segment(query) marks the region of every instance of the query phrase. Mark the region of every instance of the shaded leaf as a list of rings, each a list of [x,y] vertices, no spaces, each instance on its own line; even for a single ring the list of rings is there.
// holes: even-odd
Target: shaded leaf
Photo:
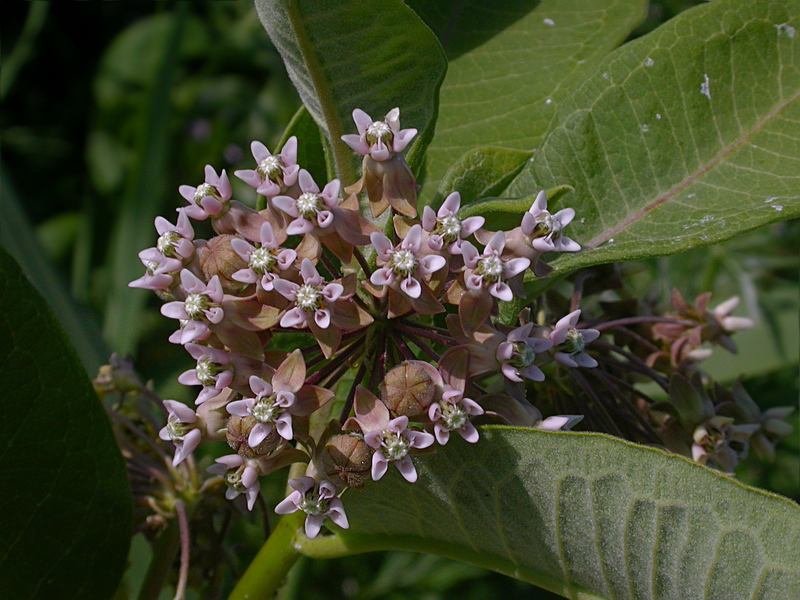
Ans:
[[[557,109],[571,90],[605,55],[616,47],[644,17],[648,2],[641,0],[544,0],[538,3],[522,0],[491,2],[477,0],[436,2],[414,0],[410,2],[439,34],[450,61],[440,95],[441,109],[435,136],[428,149],[422,203],[431,203],[442,178],[453,163],[468,150],[489,145],[529,151],[539,146]]]
[[[338,176],[348,185],[355,181],[356,161],[352,151],[340,139],[341,135],[357,132],[351,116],[354,108],[361,108],[374,119],[382,119],[391,108],[401,107],[401,126],[418,128],[420,141],[426,138],[436,119],[437,93],[446,69],[444,53],[434,35],[416,15],[401,0],[361,0],[357,2],[342,2],[335,0],[256,0],[257,11],[266,30],[281,55],[307,109],[329,137]]]
[[[0,471],[6,484],[0,498],[0,597],[20,599],[38,598],[68,600],[110,598],[121,577],[130,538],[131,518],[131,498],[123,462],[101,404],[65,334],[43,300],[5,250],[0,250],[0,335],[4,341],[2,385],[7,394],[0,417]]]
[[[481,428],[482,439],[474,446],[457,439],[416,463],[421,478],[412,486],[394,473],[357,494],[348,494],[343,498],[352,528],[340,534],[345,546],[354,550],[379,549],[407,549],[441,554],[502,572],[572,598],[716,598],[728,600],[752,597],[789,600],[800,585],[800,507],[788,500],[744,485],[683,458],[599,434],[554,433],[505,427]]]
[[[800,44],[793,33],[800,28],[800,2],[759,0],[750,3],[722,0],[687,11],[646,36],[612,53],[560,108],[559,116],[540,151],[505,194],[513,196],[530,195],[539,187],[566,183],[575,186],[576,196],[554,207],[573,206],[579,213],[568,234],[588,249],[583,253],[561,257],[551,264],[557,271],[601,263],[672,253],[721,241],[760,226],[800,214],[800,196],[798,192],[800,153]]]
[[[452,191],[460,192],[462,205],[466,205],[476,200],[497,195],[505,189],[522,169],[531,157],[531,152],[492,147],[484,147],[468,151],[458,159],[446,173],[439,186],[434,205],[440,204]]]

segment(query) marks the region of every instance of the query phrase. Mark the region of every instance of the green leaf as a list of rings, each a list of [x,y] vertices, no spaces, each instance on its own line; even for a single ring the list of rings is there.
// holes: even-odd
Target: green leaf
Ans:
[[[322,182],[327,176],[328,170],[326,164],[325,151],[322,138],[322,133],[305,106],[301,106],[293,117],[276,148],[276,152],[281,149],[288,139],[292,136],[298,137],[297,163],[307,170],[317,182]]]
[[[2,386],[6,397],[0,417],[0,472],[5,483],[0,499],[0,597],[22,599],[95,600],[111,597],[122,574],[130,537],[132,502],[124,465],[104,410],[68,339],[44,301],[5,250],[0,250],[0,336],[4,341]]]
[[[479,199],[497,195],[508,186],[532,156],[531,152],[492,147],[484,147],[468,151],[452,165],[441,182],[434,204],[440,204],[452,191],[459,191],[463,207]]]
[[[648,3],[644,0],[544,0],[538,4],[525,0],[498,2],[434,2],[417,0],[410,2],[439,34],[450,61],[440,95],[441,108],[435,136],[428,149],[422,203],[430,203],[443,177],[453,162],[469,150],[489,145],[529,151],[539,146],[557,109],[571,90],[605,55],[616,47],[644,17]]]
[[[393,470],[379,483],[343,497],[351,528],[340,533],[343,545],[353,552],[377,549],[405,549],[439,554],[502,572],[571,598],[750,599],[790,600],[800,586],[800,507],[785,498],[751,488],[683,458],[599,434],[554,433],[505,427],[483,427],[480,441],[472,446],[458,437],[432,455],[416,460],[420,480],[412,486]]]
[[[800,157],[800,43],[793,37],[800,28],[800,2],[747,1],[721,0],[684,12],[652,33],[626,45],[610,55],[562,106],[558,117],[539,153],[505,193],[512,196],[530,195],[539,187],[565,183],[574,186],[577,194],[566,204],[579,211],[567,234],[587,248],[582,253],[561,257],[551,265],[557,270],[567,270],[599,263],[668,254],[724,240],[762,225],[800,215],[798,188]]]
[[[179,50],[190,8],[189,3],[179,3],[174,14],[167,18],[155,20],[146,37],[140,35],[141,23],[136,25],[136,35],[123,35],[118,42],[124,49],[132,38],[139,44],[151,38],[160,52],[152,51],[147,54],[153,57],[154,67],[152,76],[149,80],[153,93],[141,97],[136,121],[139,126],[136,152],[131,165],[114,228],[111,245],[109,265],[111,284],[105,313],[104,334],[112,348],[121,354],[135,353],[142,332],[141,327],[131,325],[140,323],[149,294],[144,290],[128,288],[128,284],[142,274],[142,265],[136,253],[152,245],[155,239],[152,223],[164,204],[167,193],[167,175],[171,141],[170,137],[171,92],[179,64]],[[119,50],[113,45],[108,52],[113,57]]]
[[[103,342],[98,325],[89,313],[78,306],[68,292],[65,284],[53,263],[37,240],[37,236],[22,207],[22,200],[18,196],[4,163],[0,162],[0,211],[4,217],[0,221],[0,243],[19,264],[27,276],[41,294],[46,297],[49,306],[57,316],[59,322],[67,333],[79,356],[86,371],[93,374],[105,363],[110,353]]]
[[[361,108],[374,119],[381,119],[392,107],[401,107],[401,126],[419,129],[417,145],[428,138],[436,118],[437,93],[446,69],[446,58],[436,38],[423,22],[401,0],[363,0],[347,2],[336,0],[256,0],[256,8],[266,30],[281,55],[306,107],[330,139],[337,173],[346,186],[356,180],[355,155],[340,139],[341,135],[357,132],[351,116],[354,108]],[[412,146],[408,154],[416,152]]]
[[[473,216],[483,216],[487,219],[485,227],[493,230],[510,229],[520,226],[523,213],[528,211],[535,200],[536,194],[519,198],[487,198],[462,207],[458,214],[459,218],[463,219]],[[560,185],[547,190],[547,196],[548,202],[555,202],[563,196],[575,190],[569,185]]]

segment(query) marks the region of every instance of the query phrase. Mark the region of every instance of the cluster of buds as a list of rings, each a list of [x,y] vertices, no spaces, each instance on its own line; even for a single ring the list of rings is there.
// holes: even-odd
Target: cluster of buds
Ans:
[[[400,128],[398,108],[378,122],[359,109],[353,113],[358,132],[341,139],[363,158],[361,179],[345,189],[337,179],[320,187],[309,172],[297,165],[298,141],[292,136],[275,156],[259,141],[251,145],[257,168],[234,173],[260,195],[258,210],[235,200],[227,174],[207,166],[201,185],[179,187],[188,206],[178,209],[177,225],[158,217],[156,246],[139,253],[147,273],[129,285],[155,291],[164,302],[160,312],[180,324],[169,340],[184,347],[197,364],[178,378],[181,383],[200,387],[195,410],[175,401],[163,401],[169,418],[159,437],[175,444],[174,466],[182,464],[202,440],[226,440],[233,452],[216,460],[209,471],[226,485],[229,500],[243,495],[250,510],[260,495],[260,478],[286,465],[305,463],[305,475],[288,481],[293,492],[275,507],[277,513],[305,512],[307,536],[316,537],[327,517],[338,527],[348,527],[341,496],[346,489],[382,479],[392,462],[402,477],[413,484],[418,476],[414,458],[449,442],[454,432],[469,444],[480,440],[475,420],[493,419],[516,425],[553,430],[568,429],[582,418],[548,406],[548,418],[530,400],[535,384],[569,373],[582,386],[586,381],[582,371],[598,371],[598,377],[617,377],[597,361],[611,359],[598,340],[602,331],[581,322],[581,310],[541,311],[535,320],[525,308],[513,324],[499,317],[501,305],[525,299],[525,278],[535,277],[543,253],[579,251],[580,246],[563,232],[576,215],[572,208],[549,213],[546,191],[538,193],[516,229],[490,231],[483,216],[461,217],[461,195],[453,190],[436,211],[426,206],[417,220],[416,181],[402,154],[417,132]],[[718,341],[735,326],[725,309],[693,315],[698,333],[682,330],[678,337]],[[363,192],[375,218],[390,209],[392,217],[383,231],[358,211]],[[190,220],[208,220],[217,235],[208,241],[196,239]],[[338,418],[329,416],[335,397],[343,404]],[[669,322],[685,322],[690,318],[682,314]]]
[[[751,445],[761,459],[774,460],[775,452],[774,448],[779,439],[791,432],[791,427],[783,420],[793,411],[793,407],[778,407],[762,412],[738,381],[730,390],[715,384],[708,390],[700,373],[695,373],[690,380],[680,374],[674,374],[670,380],[670,401],[654,405],[651,409],[654,418],[662,422],[663,437],[668,449],[691,457],[697,462],[710,465],[727,473],[733,473],[738,463],[747,457]]]

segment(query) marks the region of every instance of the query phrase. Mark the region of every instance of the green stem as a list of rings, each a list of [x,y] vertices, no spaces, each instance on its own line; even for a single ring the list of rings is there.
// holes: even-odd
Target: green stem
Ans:
[[[237,584],[228,600],[267,600],[273,596],[283,582],[288,572],[301,555],[298,549],[298,539],[302,537],[300,529],[305,518],[305,514],[299,511],[282,517],[278,522],[270,536]]]
[[[155,600],[159,597],[181,542],[180,527],[177,519],[170,519],[167,527],[155,542],[152,557],[144,581],[138,595],[138,600]]]

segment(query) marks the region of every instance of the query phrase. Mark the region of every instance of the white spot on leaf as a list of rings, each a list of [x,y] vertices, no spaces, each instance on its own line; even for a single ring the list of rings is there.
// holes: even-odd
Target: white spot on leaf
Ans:
[[[711,99],[710,86],[709,88],[710,80],[708,74],[704,74],[704,81],[701,85],[701,94],[707,96],[709,100]]]
[[[649,131],[649,127],[647,124],[643,124],[645,125],[642,125],[642,132],[646,133]]]
[[[654,62],[652,58],[649,57],[645,60],[644,65],[646,67],[650,67],[654,65]]]
[[[552,99],[548,98],[547,100],[546,98],[545,104],[549,105],[553,103]]]
[[[791,26],[786,23],[781,23],[783,24],[778,24],[774,25],[776,29],[778,37],[780,37],[784,31],[789,39],[794,39],[796,31],[794,27]]]
[[[603,74],[602,72],[602,77],[605,79],[609,79],[609,74],[608,72],[604,72]]]
[[[555,24],[553,20],[549,18],[545,18],[543,21],[544,24],[548,26],[554,26]]]
[[[781,205],[773,205],[772,207],[777,211],[779,212],[783,210],[783,206]]]
[[[658,114],[658,112],[655,116],[657,120],[660,120],[662,118],[661,114]]]
[[[778,197],[772,197],[765,200],[765,203],[769,203],[773,202],[773,201],[778,199]]]

